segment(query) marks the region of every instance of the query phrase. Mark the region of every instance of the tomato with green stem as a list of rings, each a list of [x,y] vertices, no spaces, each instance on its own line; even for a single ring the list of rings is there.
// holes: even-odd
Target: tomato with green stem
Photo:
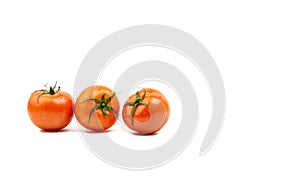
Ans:
[[[28,101],[27,108],[29,116],[32,122],[38,127],[43,130],[48,131],[57,131],[66,127],[71,121],[73,117],[73,105],[72,96],[66,92],[60,91],[60,87],[57,87],[57,81],[54,86],[50,86],[49,89],[38,90],[32,93]]]
[[[138,133],[143,134],[152,134],[160,130],[167,122],[169,118],[170,112],[170,107],[168,102],[166,98],[162,93],[155,89],[149,88],[145,88],[137,92],[129,97],[126,103],[123,107],[122,114],[123,119],[126,125],[131,129]]]
[[[75,104],[75,116],[80,124],[84,127],[91,130],[98,131],[102,131],[106,130],[112,126],[116,121],[118,117],[119,108],[120,108],[118,99],[115,92],[108,88],[108,87],[96,85],[97,86],[91,86],[83,90],[78,97]]]

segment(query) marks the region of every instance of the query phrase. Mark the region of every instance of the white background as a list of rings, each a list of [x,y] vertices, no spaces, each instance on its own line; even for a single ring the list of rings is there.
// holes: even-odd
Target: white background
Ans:
[[[219,190],[299,190],[300,162],[300,124],[299,120],[300,102],[299,77],[300,25],[300,6],[296,0],[274,1],[261,0],[247,1],[236,0],[188,1],[151,1],[147,2],[137,1],[52,1],[47,3],[40,1],[12,1],[0,2],[0,38],[1,118],[2,122],[0,137],[0,190],[111,190],[160,190],[164,189]],[[207,48],[214,58],[222,74],[226,86],[227,104],[226,119],[220,136],[213,148],[203,157],[197,156],[201,140],[196,137],[185,152],[170,163],[160,168],[146,171],[131,171],[115,168],[98,159],[86,148],[76,130],[74,120],[67,131],[53,134],[43,133],[32,125],[27,115],[26,104],[31,92],[41,87],[43,83],[58,80],[65,91],[72,92],[77,69],[87,52],[100,40],[111,33],[129,26],[149,23],[170,25],[181,29],[196,37]]]

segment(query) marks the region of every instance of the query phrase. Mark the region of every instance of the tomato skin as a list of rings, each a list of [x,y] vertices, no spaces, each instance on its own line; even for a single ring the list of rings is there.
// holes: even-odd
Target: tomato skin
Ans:
[[[95,110],[89,120],[89,116],[91,111],[97,104],[96,102],[92,100],[87,100],[92,98],[101,99],[101,97],[105,94],[107,94],[103,97],[106,99],[113,95],[113,91],[107,87],[103,86],[95,85],[97,86],[92,86],[88,87],[81,92],[77,99],[75,103],[75,116],[78,122],[84,127],[90,130],[97,131],[102,131],[106,130],[112,126],[116,121],[118,117],[117,114],[119,113],[120,105],[117,96],[114,96],[111,100],[107,105],[113,107],[114,111],[110,110],[106,112],[111,116],[106,115],[99,109]]]
[[[148,106],[142,104],[138,105],[135,111],[132,120],[131,114],[130,114],[133,106],[128,105],[124,104],[122,112],[122,116],[125,123],[128,127],[138,133],[143,134],[152,134],[158,131],[165,125],[169,118],[170,112],[170,108],[169,104],[167,100],[163,94],[157,90],[149,88],[142,89],[138,93],[140,96],[144,94],[144,91],[146,91],[145,97],[143,100]],[[127,102],[134,102],[136,99],[136,94],[132,94],[128,99]]]
[[[36,91],[29,97],[27,108],[29,116],[32,122],[38,127],[43,130],[48,131],[57,131],[66,127],[71,121],[73,117],[73,105],[72,96],[65,92],[58,92],[52,95],[49,94],[40,96],[44,91]]]

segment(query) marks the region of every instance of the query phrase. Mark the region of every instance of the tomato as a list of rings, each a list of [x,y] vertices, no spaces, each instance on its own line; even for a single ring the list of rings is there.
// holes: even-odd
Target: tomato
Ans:
[[[75,115],[79,123],[86,128],[92,130],[98,131],[102,131],[106,130],[112,126],[116,121],[118,117],[118,113],[120,108],[119,101],[117,97],[113,91],[107,87],[103,86],[90,86],[82,91],[78,97],[75,104]]]
[[[56,81],[55,85],[48,90],[39,90],[32,93],[28,101],[27,109],[30,118],[33,123],[38,127],[46,131],[57,131],[61,129],[66,127],[71,121],[73,117],[73,103],[71,95],[66,92],[61,92],[59,86],[57,91],[56,89],[55,91],[57,82]]]
[[[129,97],[126,104],[123,106],[122,115],[124,121],[127,126],[138,133],[143,134],[153,134],[159,130],[165,125],[169,118],[170,112],[170,107],[168,102],[166,98],[162,93],[157,90],[149,88],[147,88],[137,92]]]

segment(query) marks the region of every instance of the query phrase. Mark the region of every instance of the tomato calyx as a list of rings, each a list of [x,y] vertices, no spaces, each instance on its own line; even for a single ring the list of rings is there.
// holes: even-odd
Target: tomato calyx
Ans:
[[[132,125],[134,124],[134,119],[133,121],[134,114],[136,110],[137,107],[142,104],[143,105],[147,106],[148,108],[148,104],[144,101],[143,101],[146,95],[146,91],[147,90],[143,89],[144,90],[144,94],[141,96],[140,97],[138,90],[136,93],[136,97],[135,101],[129,102],[127,102],[124,106],[124,107],[127,106],[133,106],[131,110],[130,114]]]
[[[39,103],[39,100],[41,96],[46,95],[53,95],[59,92],[60,91],[60,87],[59,85],[56,90],[56,87],[58,82],[56,81],[53,87],[51,85],[48,90],[46,89],[39,90],[37,91],[42,91],[44,92],[40,94],[37,98],[37,103]],[[43,86],[47,87],[47,83],[46,85]]]
[[[89,115],[88,123],[89,123],[92,115],[96,110],[101,110],[104,115],[109,116],[117,116],[117,114],[116,110],[112,107],[108,105],[108,104],[116,94],[115,91],[109,98],[105,99],[105,95],[107,95],[107,93],[103,94],[101,98],[100,99],[94,98],[90,98],[83,101],[94,101],[96,104],[97,105],[93,107],[90,112]],[[109,114],[108,111],[112,111],[116,114]]]

